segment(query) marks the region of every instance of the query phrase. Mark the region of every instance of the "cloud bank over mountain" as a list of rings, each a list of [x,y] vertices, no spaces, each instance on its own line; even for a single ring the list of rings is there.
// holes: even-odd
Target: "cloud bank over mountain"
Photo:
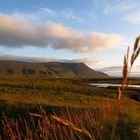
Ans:
[[[27,56],[11,55],[7,54],[4,54],[0,55],[0,60],[16,61],[31,62],[58,62],[73,63],[84,63],[89,66],[95,65],[94,64],[99,62],[99,60],[91,58],[85,58],[87,57],[83,58],[78,58],[68,59],[64,59],[53,57],[37,57]]]

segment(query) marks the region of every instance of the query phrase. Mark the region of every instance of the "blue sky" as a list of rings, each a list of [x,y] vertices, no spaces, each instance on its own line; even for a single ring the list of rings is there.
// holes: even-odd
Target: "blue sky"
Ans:
[[[17,60],[25,59],[33,61],[60,61],[85,62],[86,64],[94,69],[104,69],[104,67],[121,66],[122,64],[123,56],[126,51],[128,45],[132,46],[137,35],[139,35],[140,27],[140,19],[139,0],[113,0],[115,1],[107,0],[11,0],[0,1],[0,55],[1,53],[0,59],[4,59]],[[138,67],[140,61],[138,59],[136,65]]]

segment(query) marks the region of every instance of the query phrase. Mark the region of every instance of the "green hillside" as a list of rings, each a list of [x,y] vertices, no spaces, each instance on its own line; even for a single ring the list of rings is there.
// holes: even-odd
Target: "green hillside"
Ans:
[[[27,62],[11,61],[0,61],[0,74],[5,75],[27,75],[40,76],[53,77],[70,78],[74,77],[91,78],[105,78],[109,77],[108,75],[101,72],[95,71],[90,68],[83,63],[64,63],[56,62],[38,63]]]

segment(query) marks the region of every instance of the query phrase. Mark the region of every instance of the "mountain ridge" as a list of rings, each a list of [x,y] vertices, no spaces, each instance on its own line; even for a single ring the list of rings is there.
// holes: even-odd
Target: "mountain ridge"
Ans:
[[[104,78],[109,77],[108,75],[102,72],[96,71],[90,68],[86,65],[83,63],[76,63],[58,62],[26,62],[20,61],[0,60],[0,74],[9,75],[29,75],[38,76],[55,77],[65,77],[69,78],[73,77],[90,78]]]

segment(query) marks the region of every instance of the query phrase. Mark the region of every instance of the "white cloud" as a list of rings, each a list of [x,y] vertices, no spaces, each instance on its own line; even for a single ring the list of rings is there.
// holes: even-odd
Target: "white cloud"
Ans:
[[[67,60],[69,59],[64,59],[59,62],[63,62],[76,63],[84,63],[89,66],[93,66],[95,64],[99,62],[100,61],[92,58],[87,58],[86,56],[85,58],[81,58],[71,59]]]
[[[136,10],[123,17],[123,19],[131,23],[136,24],[140,24],[140,10]]]
[[[57,16],[57,12],[51,9],[46,7],[47,8],[40,8],[40,13],[44,13],[43,12],[48,15],[53,16]],[[39,12],[39,11],[38,10],[38,12]]]
[[[126,1],[121,1],[120,3],[110,4],[108,4],[104,10],[104,14],[112,14],[114,17],[114,14],[118,14],[119,18],[120,16],[122,20],[129,22],[133,24],[140,24],[140,16],[139,3],[138,5],[139,1],[137,0],[132,0],[134,1],[128,0],[124,0]]]
[[[43,22],[47,20],[53,21],[57,22],[58,20],[61,21],[66,20],[64,21],[74,22],[83,23],[85,22],[76,12],[71,9],[57,10],[51,9],[47,7],[43,8],[45,7],[41,8],[40,7],[37,11],[31,12],[27,12],[23,13],[19,12],[15,12],[11,14],[13,17],[18,18],[24,20],[26,20],[37,23],[39,22]]]
[[[106,8],[104,10],[105,15],[106,14],[110,14],[117,13],[126,12],[135,8],[136,6],[136,4],[134,3],[129,2],[131,1],[126,0],[124,1],[123,1],[119,3],[112,5],[108,4]]]
[[[4,60],[17,61],[33,62],[53,62],[58,60],[60,59],[50,57],[46,58],[47,57],[39,57],[25,56],[15,55],[3,54],[1,55],[0,56],[0,60]]]
[[[105,50],[105,49],[114,47],[115,46],[120,42],[122,37],[119,35],[114,35],[106,34],[98,32],[85,32],[78,30],[66,27],[62,25],[53,23],[45,23],[40,25],[34,26],[30,23],[26,21],[20,20],[14,17],[9,16],[2,14],[0,14],[0,45],[13,48],[16,47],[21,48],[19,47],[30,46],[40,47],[44,48],[49,46],[55,49],[64,49],[71,50],[75,52],[92,52]]]
[[[83,58],[67,59],[63,59],[52,57],[37,57],[27,56],[11,55],[7,54],[4,54],[0,55],[0,60],[4,60],[17,61],[32,62],[59,62],[74,63],[84,63],[89,66],[93,66],[92,65],[99,62],[98,60],[91,58],[89,58],[85,57],[87,58]]]

